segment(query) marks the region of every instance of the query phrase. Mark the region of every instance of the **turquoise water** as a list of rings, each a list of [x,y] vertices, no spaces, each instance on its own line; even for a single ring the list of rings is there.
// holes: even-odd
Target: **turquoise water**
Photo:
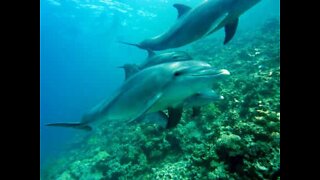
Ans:
[[[168,29],[176,21],[177,11],[171,6],[175,3],[183,3],[192,7],[196,6],[201,0],[174,1],[170,0],[123,0],[119,1],[103,0],[88,0],[84,1],[72,0],[41,0],[40,12],[41,52],[40,71],[40,115],[41,173],[45,172],[43,179],[110,179],[155,179],[156,177],[162,179],[163,172],[180,166],[181,171],[187,171],[188,167],[198,167],[197,172],[201,172],[199,176],[182,173],[180,178],[217,179],[217,174],[226,175],[220,178],[249,177],[253,174],[260,174],[253,178],[266,178],[275,170],[275,166],[262,161],[257,160],[260,155],[250,156],[253,165],[249,172],[244,172],[228,168],[228,162],[237,160],[219,156],[219,149],[215,149],[219,157],[215,157],[210,161],[189,162],[190,157],[196,157],[186,149],[180,147],[171,153],[175,142],[180,146],[184,144],[194,144],[194,148],[201,152],[208,147],[201,147],[201,144],[209,142],[207,138],[212,132],[207,132],[199,122],[214,129],[217,136],[208,144],[211,148],[223,146],[224,141],[233,143],[239,146],[248,147],[254,143],[258,148],[271,145],[276,155],[279,147],[270,137],[277,136],[279,121],[272,125],[267,124],[275,120],[260,112],[268,112],[272,115],[279,113],[278,81],[279,77],[275,75],[279,66],[279,27],[273,25],[265,26],[270,20],[279,19],[280,14],[279,5],[279,0],[264,0],[246,12],[240,17],[238,29],[234,38],[227,45],[223,46],[224,31],[220,30],[215,34],[174,50],[184,50],[190,53],[193,57],[204,59],[214,65],[225,68],[232,72],[233,80],[226,80],[216,85],[219,91],[225,98],[223,103],[206,106],[201,115],[221,120],[210,121],[203,119],[199,120],[196,125],[189,122],[190,109],[185,109],[181,125],[171,132],[162,133],[144,126],[136,125],[138,129],[131,127],[124,127],[132,134],[120,134],[122,138],[105,134],[105,138],[103,136],[72,129],[48,127],[44,124],[56,122],[78,122],[84,113],[114,92],[124,82],[124,73],[117,67],[127,63],[142,63],[147,56],[147,52],[138,48],[124,45],[116,41],[121,40],[131,42],[138,42],[161,33]],[[269,137],[255,139],[249,142],[251,129],[243,135],[234,128],[247,127],[259,128],[265,126],[258,123],[266,123],[270,129],[264,131]],[[253,94],[258,94],[254,104],[241,106],[237,104],[243,96],[250,98],[250,88],[237,84],[252,82],[245,78],[249,79],[260,88]],[[139,142],[149,142],[156,150],[165,149],[161,152],[152,152],[159,155],[151,155],[140,149]],[[124,143],[132,143],[123,148],[117,148],[126,152],[111,153],[116,150],[105,148],[119,146]],[[223,117],[232,116],[233,124],[224,124]],[[255,107],[259,107],[259,100],[268,105],[260,109],[249,109]],[[164,140],[160,141],[164,136],[169,138],[170,148],[163,146],[169,146]],[[249,78],[264,76],[265,72],[267,79],[259,80]],[[249,125],[236,124],[248,118]],[[245,154],[245,147],[234,154]],[[233,132],[229,135],[222,135],[217,132]],[[234,148],[228,146],[220,149],[227,151]],[[136,138],[130,141],[121,139],[126,136],[130,138]],[[275,80],[268,79],[270,71]],[[73,170],[80,173],[68,176]],[[263,94],[271,90],[276,93]],[[211,127],[210,124],[216,123],[217,127]],[[190,137],[179,136],[188,133]],[[263,119],[257,122],[250,119]],[[222,130],[218,128],[229,128],[229,130]],[[118,172],[110,167],[122,170]],[[258,146],[259,142],[267,145]],[[112,139],[110,142],[102,139]],[[240,109],[245,106],[248,110]],[[266,57],[259,57],[260,53]],[[133,160],[139,158],[138,163]],[[217,156],[212,154],[204,156]],[[267,122],[262,122],[265,117]],[[123,159],[126,155],[130,158]],[[244,98],[243,102],[249,101]],[[269,84],[264,84],[266,80]],[[204,168],[209,166],[214,168]],[[245,165],[249,167],[244,160]]]

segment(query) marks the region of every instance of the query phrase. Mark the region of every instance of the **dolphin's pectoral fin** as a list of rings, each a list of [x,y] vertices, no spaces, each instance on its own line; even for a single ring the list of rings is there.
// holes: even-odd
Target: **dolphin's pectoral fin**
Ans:
[[[46,126],[64,127],[73,128],[87,131],[91,131],[92,129],[88,124],[82,123],[53,123],[49,124],[46,124]]]
[[[178,13],[178,17],[176,18],[179,18],[185,14],[186,12],[190,11],[191,7],[181,4],[177,4],[179,3],[172,5],[177,9]]]
[[[201,107],[199,106],[194,106],[192,109],[192,117],[194,117],[198,116],[201,112]]]
[[[211,29],[206,35],[207,35],[207,36],[217,31],[218,30],[223,27],[224,22],[228,19],[229,15],[229,13],[225,13],[218,18],[217,19],[211,26],[210,30]]]
[[[225,25],[225,37],[224,44],[227,44],[233,37],[236,31],[238,24],[239,18],[236,19],[230,23]]]
[[[148,101],[145,105],[145,107],[140,110],[137,114],[137,116],[128,121],[129,123],[138,119],[143,118],[145,118],[142,116],[144,116],[147,111],[148,113],[148,111],[159,99],[162,95],[162,93],[158,93],[156,94],[148,100]]]
[[[168,129],[176,127],[180,120],[182,116],[183,106],[179,106],[175,108],[168,108],[168,112],[169,116],[168,122],[166,128]]]
[[[155,52],[149,49],[147,49],[148,54],[148,58],[150,58],[154,56],[155,54]]]

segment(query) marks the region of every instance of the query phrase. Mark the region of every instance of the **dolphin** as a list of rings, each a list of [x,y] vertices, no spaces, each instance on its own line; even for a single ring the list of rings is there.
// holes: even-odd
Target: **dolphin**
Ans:
[[[46,124],[50,126],[70,127],[85,130],[92,130],[92,126],[98,126],[102,123],[107,123],[111,121],[122,122],[131,122],[147,114],[169,109],[169,116],[167,126],[169,128],[177,125],[181,117],[182,108],[181,104],[189,97],[203,90],[210,90],[211,86],[217,77],[225,76],[230,74],[228,70],[224,69],[216,69],[206,62],[193,60],[191,61],[184,61],[165,63],[146,68],[136,73],[127,79],[111,98],[103,101],[94,107],[82,117],[81,121],[76,123],[58,123]]]
[[[182,61],[186,61],[194,59],[186,52],[184,51],[174,51],[157,54],[150,50],[148,50],[148,56],[146,60],[140,65],[139,64],[140,69],[142,69],[159,64],[169,62]]]
[[[193,59],[187,52],[183,51],[174,51],[157,54],[154,51],[148,50],[148,56],[145,61],[141,64],[140,65],[134,64],[125,64],[121,66],[119,66],[119,68],[123,68],[125,72],[125,80],[127,79],[134,74],[143,69],[152,66],[159,64],[168,62],[183,61],[191,60]],[[162,111],[158,111],[160,112],[151,113],[137,119],[134,123],[138,123],[142,122],[146,123],[157,124],[161,127],[163,128],[167,128],[167,124],[169,117]]]
[[[192,107],[192,117],[198,116],[200,114],[201,110],[201,106],[203,106],[219,100],[223,100],[225,98],[222,96],[217,94],[214,90],[210,89],[210,90],[201,91],[186,99],[184,103],[185,107]]]
[[[224,99],[224,97],[220,95],[217,94],[214,90],[210,89],[211,90],[207,90],[196,93],[192,96],[186,99],[185,102],[184,102],[187,107],[190,106],[202,106],[214,101],[220,100]]]
[[[191,117],[195,117],[199,115],[201,111],[201,106],[206,105],[213,102],[224,99],[224,97],[217,94],[214,90],[210,89],[211,90],[207,90],[196,93],[193,95],[189,97],[183,102],[181,106],[186,107],[192,107],[193,112]],[[169,117],[161,111],[149,114],[137,119],[135,122],[140,122],[156,124],[163,128],[170,128],[170,125],[168,125],[168,120],[170,117],[171,112],[169,108]],[[125,69],[125,79],[127,79],[131,76],[139,71],[138,65],[134,64],[126,64],[120,67]],[[182,111],[177,113],[179,113],[180,117],[176,115],[176,118],[181,117]],[[160,65],[160,63],[162,61],[158,61]],[[180,121],[176,119],[175,119],[175,121]]]
[[[145,68],[159,64],[165,63],[167,62],[186,61],[194,59],[186,52],[184,51],[178,51],[166,52],[158,54],[157,54],[150,50],[148,50],[148,56],[144,61],[144,62],[139,65],[135,64],[125,64],[121,66],[117,66],[120,68],[123,68],[125,72],[125,79],[127,79],[134,74],[139,71]]]
[[[236,31],[239,19],[239,16],[262,0],[206,0],[194,8],[181,4],[174,4],[173,6],[177,9],[178,13],[178,17],[176,23],[170,28],[165,32],[161,34],[151,38],[145,40],[137,44],[120,41],[120,43],[137,46],[142,49],[144,49],[156,51],[180,47],[197,40],[203,37],[211,34],[224,27],[225,31],[225,35],[224,44],[227,44],[233,37]]]
[[[125,74],[125,79],[131,76],[135,73],[142,69],[150,66],[168,62],[194,60],[190,55],[183,51],[175,51],[158,54],[156,54],[152,51],[148,49],[148,57],[145,62],[140,65],[134,64],[125,64],[119,67],[124,68]],[[221,100],[224,98],[219,95],[211,89],[210,91],[199,92],[194,95],[190,97],[184,102],[183,107],[192,107],[193,112],[192,117],[198,116],[201,111],[201,106],[206,105],[215,101]],[[154,113],[138,119],[137,122],[142,122],[140,121],[147,122],[156,123],[162,127],[166,127],[166,122],[168,121],[168,117],[161,111],[160,112]]]

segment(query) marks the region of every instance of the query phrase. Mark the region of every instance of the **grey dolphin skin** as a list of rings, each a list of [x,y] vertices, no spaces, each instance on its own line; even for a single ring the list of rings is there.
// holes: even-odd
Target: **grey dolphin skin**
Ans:
[[[185,103],[186,107],[195,106],[202,106],[215,101],[224,99],[224,97],[217,94],[214,90],[210,89],[211,90],[207,90],[199,92],[190,97],[186,99],[184,103]]]
[[[161,111],[169,108],[168,128],[175,125],[179,122],[172,121],[181,118],[176,118],[174,113],[181,111],[181,104],[189,97],[201,91],[210,91],[212,83],[217,80],[215,78],[231,74],[227,70],[223,69],[218,70],[207,63],[202,61],[192,61],[170,62],[149,67],[140,71],[128,78],[109,100],[106,100],[94,107],[90,112],[83,116],[81,122],[77,123],[59,123],[47,124],[51,126],[70,127],[87,130],[91,130],[91,126],[98,125],[109,121],[126,122],[128,123],[148,114]]]
[[[139,71],[140,71],[140,67],[138,65],[134,64],[124,64],[123,66],[119,66],[119,68],[123,68],[125,72],[125,79],[127,79],[131,76]]]
[[[198,116],[201,112],[201,106],[206,105],[213,102],[224,99],[224,97],[219,95],[214,91],[212,89],[208,90],[207,90],[196,93],[193,95],[189,97],[181,104],[181,108],[176,111],[173,109],[168,109],[169,112],[169,117],[166,115],[161,111],[155,113],[151,113],[136,120],[136,122],[140,122],[156,124],[160,125],[160,127],[166,128],[170,128],[175,127],[179,121],[181,117],[182,113],[182,107],[192,107],[192,117],[194,117]],[[135,64],[125,64],[123,67],[125,71],[125,79],[127,79],[135,73],[137,73],[139,70]],[[171,122],[177,122],[173,124],[168,124],[169,119],[171,119]],[[170,115],[172,115],[176,117],[171,117]]]
[[[148,50],[148,58],[139,66],[141,70],[142,69],[155,65],[168,62],[185,61],[194,59],[186,52],[184,51],[176,51],[166,52],[158,54],[156,54],[152,51]]]
[[[169,113],[169,117],[161,111],[149,114],[137,119],[136,122],[140,122],[156,124],[160,125],[160,127],[167,128],[171,128],[176,126],[180,119],[182,114],[182,108],[187,107],[192,107],[193,112],[192,117],[198,116],[200,114],[201,110],[201,106],[206,105],[213,102],[224,99],[224,97],[219,95],[214,91],[212,89],[208,90],[207,90],[196,93],[193,95],[189,97],[181,104],[181,108],[177,111],[173,109],[168,109]],[[137,66],[136,64],[125,64],[125,65],[121,67],[124,68],[125,72],[125,79],[127,79],[131,76],[136,73],[140,70]],[[171,122],[177,122],[172,124],[168,124],[169,119],[171,119]],[[174,116],[175,117],[171,117],[170,115]]]
[[[144,61],[143,63],[139,65],[135,64],[125,64],[121,66],[119,66],[119,68],[123,68],[125,72],[125,79],[127,79],[134,74],[139,71],[148,67],[164,63],[169,62],[186,61],[194,59],[187,53],[183,51],[178,51],[166,52],[158,54],[157,54],[152,51],[148,50],[148,57]]]
[[[206,105],[213,102],[224,99],[224,97],[220,95],[218,95],[215,91],[211,89],[212,90],[207,90],[197,93],[190,97],[186,99],[184,103],[185,107],[192,107],[192,117],[194,117],[198,116],[201,112],[201,106]]]
[[[158,54],[156,54],[152,51],[148,50],[148,57],[142,65],[130,64],[126,64],[120,67],[125,70],[125,79],[127,79],[131,76],[136,73],[140,70],[150,66],[170,62],[184,61],[193,60],[193,59],[190,55],[183,51],[175,51]],[[199,92],[190,97],[186,99],[182,106],[185,107],[192,107],[193,112],[192,117],[198,116],[201,111],[201,106],[223,99],[223,97],[218,95],[213,90],[207,91]],[[150,114],[138,119],[137,122],[145,122],[143,123],[149,122],[153,123],[158,122],[156,123],[162,127],[166,124],[165,128],[170,128],[174,127],[180,119],[182,114],[182,108],[176,110],[172,109],[168,109],[169,117],[166,116],[162,111],[155,113]],[[171,122],[177,122],[169,124],[163,122],[168,122],[168,119],[171,119]]]
[[[147,39],[137,44],[130,43],[124,42],[120,42],[122,43],[136,46],[140,48],[154,51],[180,47],[197,40],[214,32],[224,27],[225,29],[225,37],[224,44],[226,44],[231,40],[234,35],[236,31],[239,19],[239,16],[262,0],[206,0],[194,8],[193,9],[185,5],[181,4],[174,4],[173,6],[177,9],[178,13],[178,17],[176,23],[167,31],[159,35],[152,38]]]

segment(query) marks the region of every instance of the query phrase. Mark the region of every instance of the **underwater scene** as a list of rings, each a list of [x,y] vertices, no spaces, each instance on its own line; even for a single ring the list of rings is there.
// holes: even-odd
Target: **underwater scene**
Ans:
[[[235,179],[280,179],[280,0],[87,0],[40,0],[40,180],[84,180],[163,179],[167,180],[192,179],[224,180]]]

